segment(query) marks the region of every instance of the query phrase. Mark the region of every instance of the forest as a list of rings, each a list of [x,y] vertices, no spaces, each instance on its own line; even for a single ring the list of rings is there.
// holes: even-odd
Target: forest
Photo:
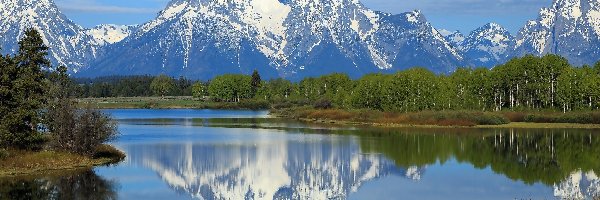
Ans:
[[[209,81],[195,81],[181,77],[177,79],[163,75],[155,77],[147,76],[104,77],[92,79],[76,79],[75,90],[78,97],[186,96],[194,95],[198,100],[220,102],[239,102],[256,101],[267,102],[274,108],[308,105],[315,105],[315,107],[347,109],[368,109],[389,112],[408,112],[458,110],[493,111],[588,111],[597,110],[600,106],[600,62],[593,66],[584,66],[578,67],[570,65],[568,60],[557,55],[548,55],[541,57],[529,55],[512,59],[491,69],[463,67],[450,74],[436,74],[422,67],[417,67],[390,74],[368,74],[355,81],[345,74],[332,74],[319,77],[309,77],[295,83],[284,79],[262,80],[256,70],[252,75],[230,74],[219,76]]]

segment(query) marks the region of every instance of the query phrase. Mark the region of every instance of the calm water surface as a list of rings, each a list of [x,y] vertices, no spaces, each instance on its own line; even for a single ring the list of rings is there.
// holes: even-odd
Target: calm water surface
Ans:
[[[50,176],[0,180],[0,199],[26,195],[33,197],[65,199],[76,198],[119,199],[359,199],[596,199],[600,194],[600,179],[596,173],[600,173],[600,135],[591,130],[542,129],[538,130],[484,129],[382,129],[313,124],[269,118],[266,112],[199,110],[106,110],[119,120],[122,136],[113,144],[128,154],[127,159],[116,166],[96,168],[92,171],[74,172]]]

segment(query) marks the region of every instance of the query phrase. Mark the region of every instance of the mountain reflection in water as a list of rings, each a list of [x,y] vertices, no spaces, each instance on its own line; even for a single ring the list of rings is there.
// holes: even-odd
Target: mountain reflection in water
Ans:
[[[424,170],[429,166],[447,163],[452,160],[462,163],[467,163],[478,169],[490,168],[493,172],[527,185],[539,183],[552,188],[554,197],[563,198],[590,199],[598,196],[600,190],[599,181],[594,172],[599,170],[600,142],[591,130],[525,129],[517,130],[473,129],[389,129],[350,127],[289,122],[279,119],[163,119],[150,121],[128,120],[127,124],[162,126],[175,126],[179,124],[190,126],[242,131],[241,135],[255,135],[251,138],[239,139],[240,135],[223,133],[229,138],[215,139],[213,134],[205,132],[203,138],[212,138],[207,140],[164,144],[131,144],[124,147],[131,157],[131,162],[153,170],[173,189],[200,199],[346,199],[353,193],[358,191],[363,184],[389,175],[400,176],[417,182],[426,175]]]
[[[85,191],[90,190],[88,183],[100,181],[96,193],[110,199],[303,199],[482,199],[597,199],[600,195],[600,138],[594,130],[560,129],[417,129],[409,128],[395,129],[315,124],[271,118],[205,119],[190,118],[136,119],[120,117],[120,128],[123,135],[114,144],[127,153],[127,160],[116,167],[100,167],[84,176],[86,181],[61,182],[43,178],[27,182],[0,180],[0,200],[17,191],[48,191],[52,194],[65,193],[59,183],[77,183],[69,186]],[[119,189],[115,191],[114,182],[104,180],[118,181]],[[175,116],[178,112],[168,111]]]

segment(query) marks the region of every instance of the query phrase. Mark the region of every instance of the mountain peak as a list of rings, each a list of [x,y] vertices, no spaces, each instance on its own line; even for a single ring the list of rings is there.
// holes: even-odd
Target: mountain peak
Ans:
[[[459,48],[468,59],[469,57],[469,64],[479,67],[481,66],[490,67],[505,61],[508,57],[509,51],[512,47],[514,43],[514,38],[507,30],[500,25],[495,23],[489,23],[471,32],[462,42],[458,44]]]
[[[424,16],[420,10],[413,10],[413,11],[405,13],[406,16],[409,22],[418,23],[426,22],[427,20],[425,16]]]
[[[101,24],[85,31],[89,35],[92,37],[95,44],[100,46],[117,43],[121,41],[130,35],[137,27],[137,25],[125,25],[105,24]]]
[[[493,22],[485,24],[482,28],[485,29],[498,30],[502,31],[506,31],[506,29],[502,26],[496,23]]]
[[[541,9],[538,19],[529,21],[524,28],[518,32],[515,51],[517,56],[532,53],[539,56],[547,54],[557,54],[566,57],[572,64],[577,65],[589,64],[600,59],[600,1],[592,0],[555,0],[551,8],[545,8]]]
[[[443,30],[443,29],[439,31],[451,45],[457,48],[459,48],[464,40],[465,40],[465,36],[459,31],[458,30],[453,32],[447,30]]]
[[[264,66],[258,70],[267,77],[277,77],[298,78],[336,72],[342,72],[354,77],[358,77],[365,73],[386,71],[417,66],[437,66],[432,71],[448,73],[463,59],[428,22],[420,11],[415,11],[397,15],[391,15],[370,10],[356,0],[325,0],[317,2],[308,0],[287,1],[270,0],[213,1],[203,0],[174,0],[155,19],[142,25],[140,29],[118,45],[123,48],[93,64],[97,66],[110,66],[125,65],[114,69],[108,68],[93,71],[106,71],[106,73],[128,69],[127,74],[168,73],[176,76],[183,75],[200,75],[204,78],[209,78],[222,73],[249,73],[258,66]],[[139,59],[145,63],[132,63],[131,59]],[[133,54],[124,60],[123,54]]]

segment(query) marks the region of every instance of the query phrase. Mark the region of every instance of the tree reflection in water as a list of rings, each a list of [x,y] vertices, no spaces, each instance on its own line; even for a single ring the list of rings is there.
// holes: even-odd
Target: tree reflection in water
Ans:
[[[117,199],[116,182],[103,179],[90,169],[86,171],[78,171],[39,177],[10,178],[0,179],[0,199],[81,199],[100,200]]]
[[[416,165],[422,167],[438,163],[443,163],[455,158],[458,162],[469,163],[478,169],[490,168],[495,172],[516,181],[522,181],[527,184],[542,183],[553,188],[554,196],[569,199],[589,199],[598,198],[600,194],[600,180],[596,174],[600,172],[600,137],[592,130],[532,129],[467,129],[463,130],[453,130],[459,133],[445,133],[449,130],[398,130],[378,131],[361,136],[361,147],[362,151],[381,153],[393,161],[400,167],[412,166]]]

